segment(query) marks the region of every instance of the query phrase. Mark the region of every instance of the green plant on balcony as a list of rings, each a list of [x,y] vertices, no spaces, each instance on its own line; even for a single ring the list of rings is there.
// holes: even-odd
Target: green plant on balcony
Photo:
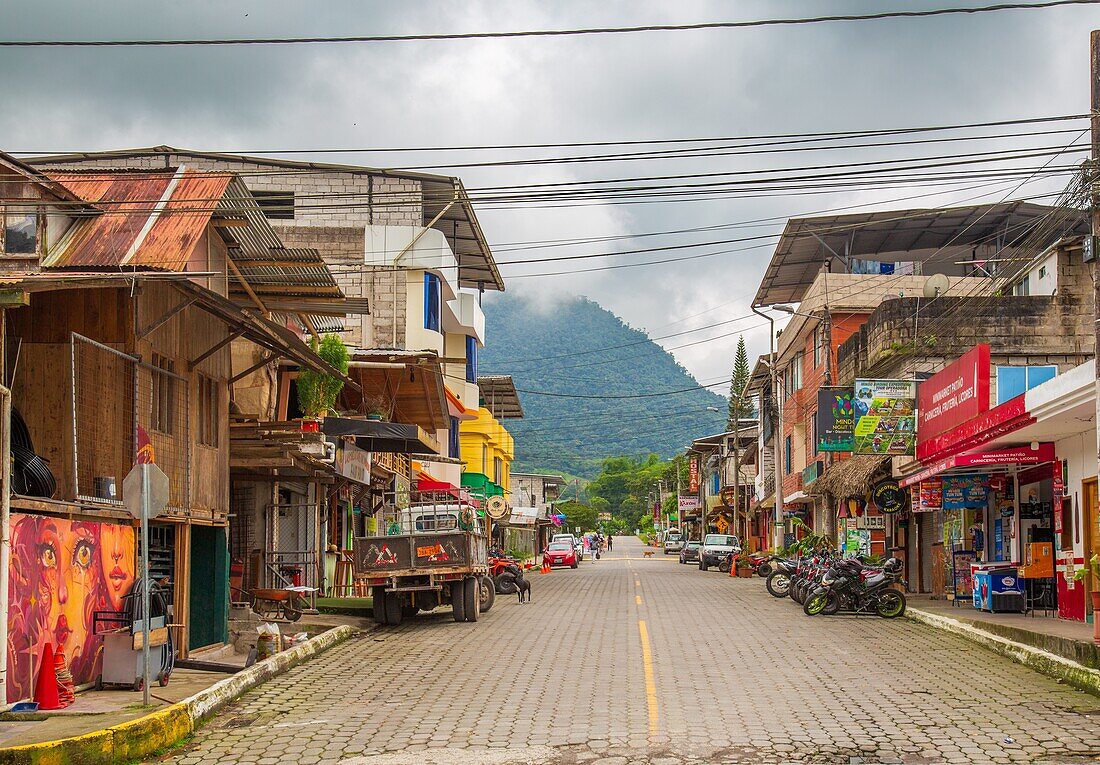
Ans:
[[[299,372],[297,380],[298,402],[300,409],[306,417],[320,418],[332,410],[344,385],[342,380],[326,373],[305,369]],[[346,375],[349,367],[349,354],[347,348],[340,338],[333,334],[326,334],[319,343],[315,337],[311,342],[310,347],[318,356],[343,375]]]

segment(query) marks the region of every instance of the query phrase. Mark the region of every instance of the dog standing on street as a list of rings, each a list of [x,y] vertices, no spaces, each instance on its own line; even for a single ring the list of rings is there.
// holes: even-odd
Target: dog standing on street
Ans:
[[[515,583],[517,590],[518,599],[520,604],[531,602],[531,589],[532,589],[530,581],[526,579],[521,571],[519,575],[515,579]]]

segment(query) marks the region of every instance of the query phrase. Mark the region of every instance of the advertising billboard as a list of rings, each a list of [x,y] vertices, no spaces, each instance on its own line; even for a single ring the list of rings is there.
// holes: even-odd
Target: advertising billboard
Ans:
[[[916,382],[909,380],[864,380],[856,380],[853,399],[855,417],[854,432],[854,454],[915,456],[916,398]]]
[[[854,448],[854,418],[853,389],[845,387],[823,387],[818,389],[818,402],[816,416],[817,445],[818,451],[831,452],[851,452]]]
[[[989,410],[990,406],[990,345],[979,344],[938,373],[920,384],[918,394],[919,419],[917,433],[918,453],[925,451],[924,446],[928,441]]]

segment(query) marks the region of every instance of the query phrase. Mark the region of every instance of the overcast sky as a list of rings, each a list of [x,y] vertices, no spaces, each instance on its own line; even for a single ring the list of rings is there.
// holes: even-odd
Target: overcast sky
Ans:
[[[812,26],[560,38],[387,44],[216,48],[0,49],[8,96],[0,113],[0,148],[31,151],[94,150],[162,144],[210,150],[441,146],[755,135],[946,124],[1078,113],[1088,109],[1088,29],[1100,27],[1100,6]],[[59,0],[8,1],[0,9],[0,37],[8,39],[297,36],[472,31],[732,20],[986,3],[974,0],[842,2],[691,2],[391,2],[268,0],[169,3]],[[1002,199],[1010,186],[964,190],[912,189],[639,204],[481,209],[479,217],[499,260],[605,252],[773,233],[786,217],[872,202],[885,209]],[[679,333],[745,315],[771,251],[768,246],[673,264],[542,277],[525,276],[629,262],[642,256],[504,267],[509,290],[536,299],[541,310],[552,310],[555,295],[583,293],[653,335]],[[787,155],[450,170],[470,187],[803,165],[956,152],[943,146]],[[755,318],[661,341],[704,384],[728,376],[739,329],[744,330],[752,353],[765,352],[768,337]],[[389,167],[551,156],[544,149],[471,154],[316,154],[313,159]],[[632,240],[628,235],[769,219],[778,223]],[[516,243],[617,236],[609,242],[566,247],[518,248]],[[1072,136],[1019,139],[1019,146],[1067,144]],[[539,349],[515,349],[516,358],[543,355]],[[1025,190],[1038,194],[1051,189],[1036,183]]]

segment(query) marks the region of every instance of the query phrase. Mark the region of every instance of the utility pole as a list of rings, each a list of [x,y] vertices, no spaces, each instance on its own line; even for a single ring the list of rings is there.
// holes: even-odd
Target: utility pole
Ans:
[[[778,385],[776,344],[773,318],[759,310],[754,305],[751,310],[769,321],[770,360],[769,362],[770,384],[772,395],[772,406],[775,412],[773,426],[773,468],[775,488],[775,500],[773,516],[773,547],[776,551],[782,546],[783,536],[782,458],[783,454],[782,433],[782,410]],[[1100,457],[1100,449],[1097,456]]]

